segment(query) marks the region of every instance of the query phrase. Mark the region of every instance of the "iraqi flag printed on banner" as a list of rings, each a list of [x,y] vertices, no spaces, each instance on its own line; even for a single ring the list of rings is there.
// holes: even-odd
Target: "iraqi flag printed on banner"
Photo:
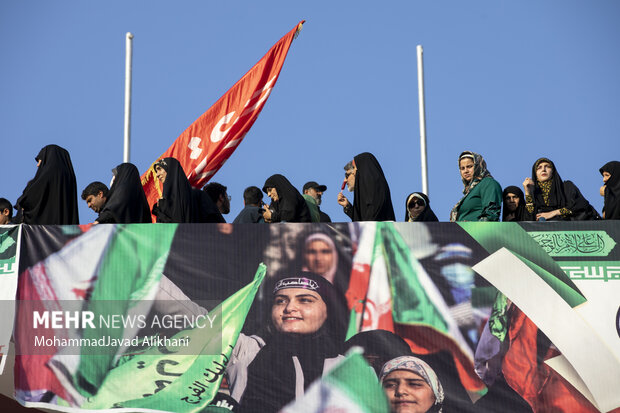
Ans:
[[[301,29],[303,20],[283,37],[265,54],[263,58],[238,81],[212,106],[187,128],[159,158],[174,157],[180,162],[192,186],[200,188],[219,170],[241,142],[256,120],[276,83],[291,43]],[[149,205],[153,205],[160,197],[162,189],[151,166],[142,176],[142,183]]]

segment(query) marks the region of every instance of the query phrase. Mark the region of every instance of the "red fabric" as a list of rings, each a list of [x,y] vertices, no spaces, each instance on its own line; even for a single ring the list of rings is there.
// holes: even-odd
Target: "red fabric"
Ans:
[[[179,161],[188,177],[190,184],[195,187],[202,187],[219,170],[241,142],[257,118],[277,80],[291,43],[296,33],[301,27],[303,20],[276,43],[257,64],[253,67],[237,82],[212,106],[187,128],[159,158],[174,157]],[[160,198],[162,189],[151,166],[142,176],[142,183],[148,202],[151,206]]]
[[[16,391],[33,392],[51,391],[65,400],[71,399],[53,372],[48,368],[46,363],[52,358],[52,349],[48,347],[44,350],[49,354],[37,355],[32,355],[32,344],[35,331],[29,327],[33,325],[33,312],[18,310],[15,325],[15,336],[16,350],[14,370],[14,382]],[[27,270],[19,276],[18,299],[23,301],[31,300],[31,305],[27,307],[28,311],[34,309],[39,305],[38,311],[45,311],[44,305],[32,282],[30,270]],[[54,329],[48,329],[40,328],[36,330],[36,335],[42,335],[48,337],[54,337]]]
[[[510,346],[503,360],[502,370],[507,383],[529,403],[534,412],[555,413],[565,412],[595,413],[599,411],[586,398],[561,376],[545,363],[537,363],[537,326],[515,306],[510,319],[509,333]],[[554,355],[547,354],[546,358]],[[616,413],[620,409],[615,409]]]
[[[349,309],[354,310],[358,317],[358,325],[360,325],[359,317],[363,312],[363,318],[359,331],[365,331],[379,329],[390,331],[395,333],[401,337],[407,342],[414,353],[421,354],[428,354],[447,349],[452,355],[463,387],[469,392],[474,393],[482,391],[486,387],[475,372],[473,362],[467,355],[463,353],[454,340],[430,327],[422,325],[409,325],[394,323],[391,309],[386,312],[379,311],[372,301],[372,292],[368,292],[371,268],[369,264],[355,263],[352,270],[348,289],[346,293]]]

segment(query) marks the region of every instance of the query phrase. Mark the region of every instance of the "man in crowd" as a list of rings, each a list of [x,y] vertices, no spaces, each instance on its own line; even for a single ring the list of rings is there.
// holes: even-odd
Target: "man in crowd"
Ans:
[[[232,223],[265,223],[262,214],[262,209],[263,201],[262,203],[263,194],[260,188],[254,186],[250,186],[244,190],[243,197],[244,207]]]
[[[13,208],[11,204],[8,200],[4,198],[0,198],[0,225],[9,225],[12,217],[12,210]]]
[[[319,215],[319,222],[332,222],[329,216],[325,213],[320,210],[320,206],[323,192],[327,189],[325,185],[320,185],[314,181],[308,181],[303,187],[303,195],[307,195],[313,198],[315,201]]]
[[[215,182],[210,182],[212,183],[207,184],[203,189],[209,196],[216,205],[218,209],[222,215],[230,213],[230,197],[227,193],[227,187],[219,183]]]
[[[96,181],[89,184],[82,192],[81,197],[87,204],[90,209],[97,213],[101,212],[107,200],[108,193],[108,189],[106,185],[98,181]]]

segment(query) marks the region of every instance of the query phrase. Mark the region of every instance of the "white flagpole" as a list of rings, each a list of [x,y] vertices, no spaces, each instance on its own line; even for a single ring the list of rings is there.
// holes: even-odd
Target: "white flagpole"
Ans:
[[[130,162],[130,126],[131,104],[131,87],[132,65],[132,41],[133,37],[132,33],[128,32],[126,34],[126,56],[125,79],[125,102],[124,125],[124,142],[123,163]]]
[[[418,82],[419,113],[420,133],[420,146],[421,160],[422,182],[422,192],[430,196],[428,190],[427,156],[426,141],[425,107],[424,86],[423,59],[423,49],[421,45],[417,45]]]

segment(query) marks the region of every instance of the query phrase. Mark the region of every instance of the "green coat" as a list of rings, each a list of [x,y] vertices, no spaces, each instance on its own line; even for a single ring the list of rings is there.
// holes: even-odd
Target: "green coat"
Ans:
[[[457,221],[499,221],[502,202],[502,189],[498,182],[491,177],[485,177],[476,185],[462,201],[458,210]]]

